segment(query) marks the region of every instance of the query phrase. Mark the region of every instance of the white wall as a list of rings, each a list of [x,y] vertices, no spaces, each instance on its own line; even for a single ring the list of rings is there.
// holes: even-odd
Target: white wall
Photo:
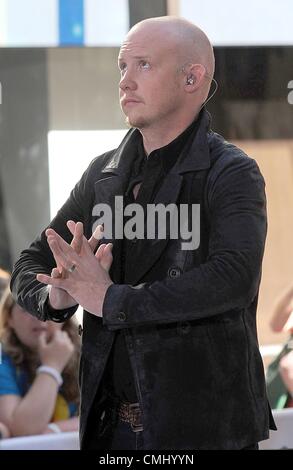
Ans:
[[[204,2],[197,0],[179,0],[179,14],[184,17],[192,21],[204,30],[210,39],[213,45],[218,46],[281,45],[293,45],[293,0],[248,0],[244,1],[226,0],[211,0]]]

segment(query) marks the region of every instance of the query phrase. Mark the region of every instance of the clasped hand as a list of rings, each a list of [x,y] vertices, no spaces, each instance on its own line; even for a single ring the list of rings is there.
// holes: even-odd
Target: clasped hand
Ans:
[[[102,316],[102,311],[105,294],[109,286],[113,283],[109,275],[109,270],[113,261],[112,252],[112,243],[100,244],[96,253],[93,253],[100,241],[102,230],[101,225],[97,228],[93,236],[87,240],[83,233],[83,224],[80,222],[67,221],[67,225],[73,237],[71,244],[69,244],[57,233],[51,228],[46,230],[47,241],[56,262],[56,266],[52,271],[50,276],[43,274],[37,274],[37,280],[50,286],[49,295],[49,302],[51,307],[58,310],[70,307],[79,304],[86,310],[91,313],[98,316]]]

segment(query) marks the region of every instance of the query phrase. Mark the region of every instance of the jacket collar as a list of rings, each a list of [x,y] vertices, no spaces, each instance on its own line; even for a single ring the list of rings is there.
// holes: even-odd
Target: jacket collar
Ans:
[[[173,173],[180,174],[191,171],[195,171],[210,168],[210,162],[209,149],[207,139],[207,134],[210,129],[211,117],[207,110],[204,107],[199,116],[200,123],[195,136],[192,134],[185,147],[179,156],[177,161],[169,173]],[[129,173],[132,163],[136,156],[136,148],[137,142],[140,137],[140,132],[136,129],[131,129],[126,135],[119,146],[114,152],[110,160],[101,172],[104,173],[110,173],[120,175],[124,175]]]

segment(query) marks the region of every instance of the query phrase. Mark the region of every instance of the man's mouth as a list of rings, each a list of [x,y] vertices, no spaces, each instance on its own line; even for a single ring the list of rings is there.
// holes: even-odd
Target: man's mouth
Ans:
[[[126,98],[121,101],[122,106],[126,106],[130,105],[128,106],[134,105],[140,103],[140,101],[136,99],[132,98]]]

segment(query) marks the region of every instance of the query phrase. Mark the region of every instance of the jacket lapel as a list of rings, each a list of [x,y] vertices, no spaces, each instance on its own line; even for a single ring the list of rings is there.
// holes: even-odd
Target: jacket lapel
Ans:
[[[98,209],[103,207],[110,212],[110,219],[104,234],[103,243],[113,243],[113,249],[112,251],[114,260],[110,269],[110,275],[112,280],[117,283],[121,282],[121,246],[122,241],[115,232],[115,226],[119,226],[119,220],[123,213],[123,209],[116,206],[121,201],[126,189],[130,175],[133,162],[136,157],[137,141],[140,136],[139,132],[135,129],[131,129],[126,135],[118,148],[114,152],[101,172],[100,178],[95,184],[95,203],[92,214],[94,219],[99,218],[103,214],[98,214]],[[93,232],[98,223],[97,219],[92,229]]]
[[[104,207],[111,215],[111,219],[105,227],[105,237],[102,242],[115,244],[116,240],[115,233],[116,215],[120,216],[118,205],[127,187],[128,182],[133,162],[136,157],[136,141],[139,135],[138,131],[132,129],[127,134],[118,148],[113,154],[111,158],[101,172],[101,177],[95,184],[95,204],[92,215],[98,217],[98,210]],[[93,228],[94,231],[97,222]]]

